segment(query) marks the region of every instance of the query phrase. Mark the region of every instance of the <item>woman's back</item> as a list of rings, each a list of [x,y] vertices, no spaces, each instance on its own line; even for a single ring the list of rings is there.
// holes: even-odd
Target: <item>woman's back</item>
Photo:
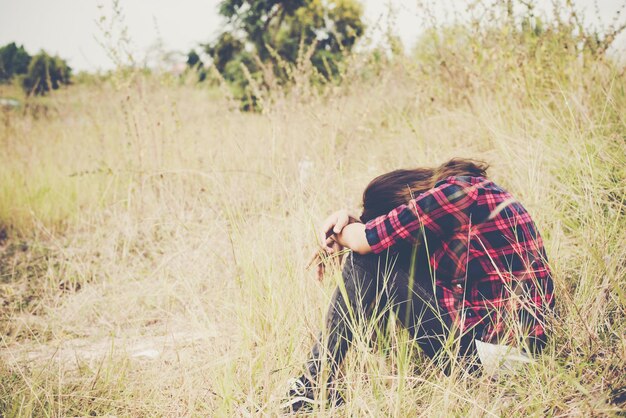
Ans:
[[[418,244],[430,262],[428,267],[440,310],[463,332],[475,327],[474,331],[482,336],[481,340],[487,342],[517,344],[516,337],[528,336],[531,349],[543,344],[545,332],[543,313],[545,308],[553,306],[553,286],[542,240],[532,219],[524,207],[505,190],[484,177],[451,176],[440,181],[431,189],[417,196],[406,205],[399,206],[387,214],[374,219],[366,224],[366,235],[373,252],[380,253],[389,248],[402,248],[402,243]]]

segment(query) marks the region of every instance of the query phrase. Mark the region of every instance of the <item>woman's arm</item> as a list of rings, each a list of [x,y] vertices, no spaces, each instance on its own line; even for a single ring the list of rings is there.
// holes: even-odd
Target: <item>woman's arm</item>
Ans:
[[[320,228],[319,237],[318,237],[320,246],[328,253],[334,253],[333,243],[337,241],[331,238],[331,237],[341,232],[344,227],[348,225],[359,221],[357,216],[349,213],[346,209],[341,209],[328,216]]]
[[[373,252],[366,237],[365,230],[365,224],[361,223],[352,223],[343,227],[340,233],[334,234],[335,240],[340,245],[344,247],[349,248],[353,251],[359,254],[367,254]]]
[[[315,251],[307,265],[307,268],[315,264],[317,271],[317,277],[320,282],[323,278],[325,269],[325,259],[329,256],[336,254],[339,256],[335,258],[340,264],[343,257],[342,250],[347,247],[353,250],[364,254],[371,251],[366,239],[364,229],[364,224],[360,223],[357,216],[350,214],[347,210],[343,209],[335,212],[328,216],[321,227],[319,234],[319,248]],[[343,234],[341,233],[349,227],[348,233]],[[362,225],[356,228],[351,225]]]
[[[421,240],[428,242],[440,241],[461,226],[471,224],[471,209],[476,201],[480,184],[474,184],[454,178],[451,178],[413,199],[408,204],[399,206],[387,214],[369,221],[365,226],[365,235],[372,252],[379,253],[402,242],[413,244]]]

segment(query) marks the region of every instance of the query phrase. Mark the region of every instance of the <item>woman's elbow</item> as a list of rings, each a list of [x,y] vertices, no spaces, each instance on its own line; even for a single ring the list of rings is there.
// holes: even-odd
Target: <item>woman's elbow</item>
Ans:
[[[367,241],[363,242],[365,243],[358,243],[360,244],[354,247],[356,248],[352,248],[353,252],[354,252],[360,255],[364,255],[372,253],[372,249]]]

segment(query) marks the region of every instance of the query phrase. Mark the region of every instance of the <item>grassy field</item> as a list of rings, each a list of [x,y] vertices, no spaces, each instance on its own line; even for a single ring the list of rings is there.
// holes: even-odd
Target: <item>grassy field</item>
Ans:
[[[316,91],[300,80],[291,90],[266,92],[263,113],[244,113],[218,89],[166,77],[135,74],[75,85],[42,99],[30,99],[23,108],[0,112],[0,416],[252,416],[277,414],[287,379],[299,374],[340,274],[336,269],[320,284],[304,266],[315,242],[315,226],[330,210],[358,207],[363,189],[372,177],[394,168],[436,165],[453,156],[481,158],[490,163],[493,180],[509,189],[529,209],[544,236],[555,279],[557,307],[549,325],[553,338],[537,362],[517,374],[498,379],[466,375],[458,368],[448,377],[422,357],[401,328],[391,332],[387,350],[373,349],[359,336],[345,366],[346,406],[316,411],[323,416],[609,416],[626,414],[626,76],[623,69],[604,58],[552,52],[550,41],[520,53],[527,40],[516,39],[507,50],[507,33],[478,40],[480,49],[441,43],[435,55],[426,46],[412,58],[397,57],[373,63],[355,57],[343,84]],[[0,86],[0,96],[10,94],[9,87]]]

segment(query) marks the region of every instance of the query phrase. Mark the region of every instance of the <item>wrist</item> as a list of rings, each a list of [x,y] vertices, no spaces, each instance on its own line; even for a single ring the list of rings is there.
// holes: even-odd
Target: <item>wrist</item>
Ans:
[[[355,222],[348,225],[343,229],[341,233],[337,235],[338,241],[342,246],[346,247],[359,254],[366,254],[371,252],[371,248],[367,240],[365,232],[365,225],[359,222]]]

